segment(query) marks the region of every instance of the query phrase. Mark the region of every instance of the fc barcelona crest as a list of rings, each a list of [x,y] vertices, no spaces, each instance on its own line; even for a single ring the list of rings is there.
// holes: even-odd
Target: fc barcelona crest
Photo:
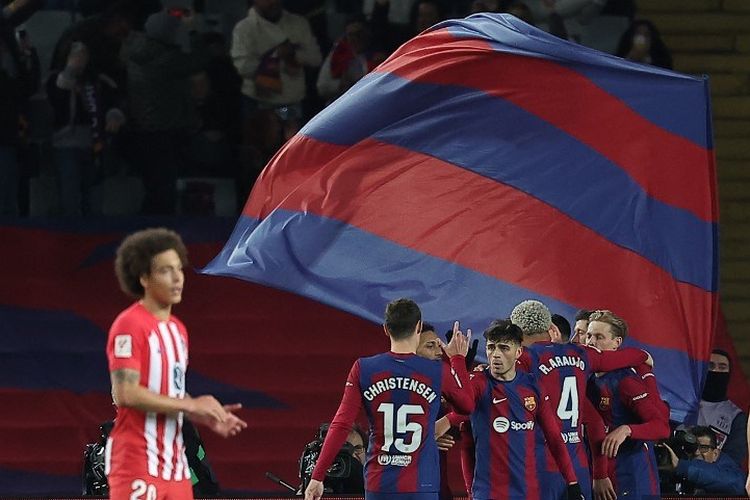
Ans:
[[[601,397],[600,400],[599,405],[599,409],[605,411],[609,409],[610,405],[610,398],[608,397]]]
[[[533,411],[536,409],[537,405],[536,401],[534,396],[530,396],[528,397],[524,397],[524,407],[529,411]]]

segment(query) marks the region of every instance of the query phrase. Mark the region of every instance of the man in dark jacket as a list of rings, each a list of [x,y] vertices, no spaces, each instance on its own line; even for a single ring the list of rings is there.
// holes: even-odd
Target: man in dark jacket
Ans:
[[[148,18],[145,27],[145,33],[133,32],[124,44],[122,54],[127,63],[129,104],[131,124],[138,138],[133,142],[138,149],[138,159],[141,166],[146,196],[144,203],[144,212],[148,214],[169,214],[174,212],[176,201],[176,182],[181,164],[178,152],[183,148],[189,132],[195,130],[198,124],[196,109],[191,96],[189,77],[203,70],[209,59],[209,55],[190,28],[192,10],[173,7],[164,9]],[[191,47],[189,54],[185,49],[189,43]]]
[[[705,494],[718,495],[744,495],[746,477],[735,461],[728,456],[721,453],[715,432],[708,427],[697,426],[692,429],[692,434],[696,437],[697,447],[693,459],[679,459],[676,454],[668,444],[662,444],[668,451],[671,459],[668,467],[677,478],[686,480]]]
[[[0,215],[17,215],[19,211],[18,201],[19,173],[17,150],[21,137],[21,114],[29,97],[39,89],[39,69],[38,58],[34,58],[32,53],[23,49],[19,42],[25,41],[23,32],[16,33],[16,28],[36,11],[42,2],[41,0],[17,0],[13,2],[3,1],[0,13]]]

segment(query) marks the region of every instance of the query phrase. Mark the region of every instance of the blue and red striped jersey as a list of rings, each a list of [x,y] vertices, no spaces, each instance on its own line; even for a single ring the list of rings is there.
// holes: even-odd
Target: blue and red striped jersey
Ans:
[[[658,471],[655,461],[652,440],[669,437],[669,427],[666,415],[656,403],[641,379],[633,369],[622,369],[594,376],[588,386],[588,395],[602,417],[608,433],[622,425],[628,425],[633,433],[620,445],[616,457],[610,461],[609,476],[613,483],[618,494],[656,495],[659,491]]]
[[[475,447],[475,459],[472,498],[476,500],[491,499],[539,499],[543,497],[543,487],[538,480],[538,473],[545,467],[544,458],[536,450],[547,442],[554,450],[555,454],[563,463],[564,476],[568,482],[576,481],[575,474],[560,437],[560,429],[547,399],[534,377],[528,373],[518,372],[512,381],[502,381],[494,378],[486,371],[472,375],[471,382],[476,404],[470,418]]]
[[[438,451],[434,437],[434,428],[441,406],[441,394],[460,411],[469,412],[473,406],[469,389],[464,356],[455,356],[447,363],[425,359],[414,354],[398,354],[390,352],[356,360],[346,381],[343,399],[330,427],[312,477],[320,481],[345,440],[351,426],[362,408],[369,419],[369,442],[365,467],[365,487],[367,492],[380,493],[437,493],[440,489],[440,472]]]
[[[595,348],[576,344],[559,344],[551,342],[539,342],[525,347],[519,362],[521,369],[531,373],[538,379],[541,386],[548,397],[552,408],[559,421],[563,439],[576,469],[589,469],[588,453],[582,439],[582,424],[587,420],[590,424],[602,426],[598,418],[593,418],[585,402],[588,378],[596,371],[605,371],[642,364],[647,355],[638,349],[624,348],[618,351],[602,352]],[[546,471],[558,471],[556,463],[548,447],[543,447],[538,451],[545,456]],[[598,443],[593,443],[591,448],[599,452]],[[607,463],[599,464],[602,473]],[[595,430],[595,435],[601,434]],[[594,476],[600,477],[601,473]]]

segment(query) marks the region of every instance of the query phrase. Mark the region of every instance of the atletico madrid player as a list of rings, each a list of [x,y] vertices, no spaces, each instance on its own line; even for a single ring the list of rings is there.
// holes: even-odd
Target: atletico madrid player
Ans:
[[[128,236],[117,250],[115,269],[120,285],[124,292],[138,300],[119,315],[111,326],[106,349],[111,377],[113,398],[117,407],[117,418],[106,445],[105,465],[112,500],[127,500],[193,499],[192,488],[182,435],[183,417],[187,416],[194,422],[204,424],[221,436],[228,437],[239,433],[247,424],[232,412],[240,408],[239,404],[222,406],[214,397],[208,395],[192,398],[186,393],[185,377],[188,361],[188,335],[184,324],[171,313],[171,307],[181,301],[184,282],[183,266],[187,263],[187,251],[179,235],[166,229],[147,229]]]

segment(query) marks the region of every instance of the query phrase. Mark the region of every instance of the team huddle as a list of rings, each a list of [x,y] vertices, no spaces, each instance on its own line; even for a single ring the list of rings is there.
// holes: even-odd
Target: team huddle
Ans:
[[[578,335],[588,346],[562,339],[547,307],[539,301],[527,300],[515,307],[508,319],[493,321],[484,332],[487,362],[468,373],[465,359],[472,331],[464,335],[456,322],[448,345],[438,339],[448,363],[418,355],[424,330],[419,306],[409,299],[399,299],[386,306],[384,328],[391,340],[390,352],[356,360],[349,374],[340,406],[331,424],[304,499],[317,500],[324,494],[324,476],[362,409],[371,424],[365,469],[366,498],[437,499],[441,486],[438,444],[445,433],[460,433],[461,465],[467,493],[474,499],[574,499],[659,498],[659,481],[653,441],[669,436],[669,410],[658,394],[650,354],[638,349],[620,347],[628,332],[624,321],[608,310],[592,311]],[[421,396],[411,389],[415,380],[424,385]],[[442,395],[442,399],[423,396],[432,392]]]

